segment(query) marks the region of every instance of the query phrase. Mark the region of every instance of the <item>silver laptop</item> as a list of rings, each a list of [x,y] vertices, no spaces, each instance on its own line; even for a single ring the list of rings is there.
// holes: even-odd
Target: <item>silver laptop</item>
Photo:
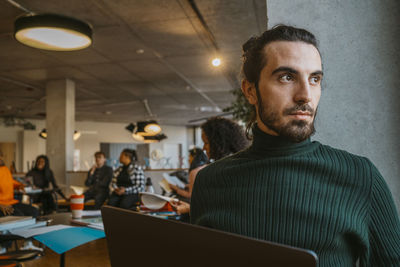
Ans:
[[[189,224],[154,217],[131,211],[107,206],[103,206],[102,215],[111,263],[113,267],[124,266],[144,266],[148,267],[157,266],[191,267],[196,266],[226,266],[230,267],[257,266],[286,267],[290,266],[303,267],[315,267],[317,263],[317,255],[311,251],[259,240]]]

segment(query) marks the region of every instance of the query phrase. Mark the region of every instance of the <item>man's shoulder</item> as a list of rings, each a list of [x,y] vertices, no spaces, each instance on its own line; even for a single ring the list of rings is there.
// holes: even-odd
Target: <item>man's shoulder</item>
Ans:
[[[377,168],[369,158],[349,152],[343,149],[335,148],[329,145],[320,144],[318,153],[319,152],[326,161],[330,161],[341,165],[345,164],[345,167],[355,170],[363,170],[369,173],[377,172]]]
[[[246,156],[247,154],[247,149],[242,151],[241,151],[223,158],[216,161],[208,165],[199,171],[199,173],[212,172],[216,170],[219,170],[228,168],[231,166],[238,166],[238,164],[242,163],[249,160],[250,159]]]
[[[314,142],[319,143],[319,147],[319,150],[323,152],[328,153],[332,155],[337,157],[341,157],[355,159],[371,164],[370,160],[367,157],[355,154],[350,152],[343,149],[333,147],[329,145],[323,144],[320,143],[316,141]]]

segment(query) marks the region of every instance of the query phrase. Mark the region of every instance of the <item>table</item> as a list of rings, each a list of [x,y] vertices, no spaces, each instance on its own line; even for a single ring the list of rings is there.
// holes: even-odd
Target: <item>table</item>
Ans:
[[[79,226],[81,225],[73,224],[70,221],[72,217],[71,218],[71,213],[67,212],[68,213],[62,213],[54,214],[46,216],[46,218],[51,219],[50,225],[64,224],[65,225],[75,225]],[[66,252],[60,254],[60,266],[63,267],[65,266],[65,256]],[[108,253],[106,253],[107,255],[105,256],[108,256]],[[89,241],[92,242],[94,241]]]

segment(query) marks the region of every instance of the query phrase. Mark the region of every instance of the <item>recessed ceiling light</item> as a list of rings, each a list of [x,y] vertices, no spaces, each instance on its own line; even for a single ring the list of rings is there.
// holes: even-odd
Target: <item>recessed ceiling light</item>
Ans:
[[[25,45],[40,49],[55,51],[72,51],[86,48],[92,44],[92,29],[88,24],[79,20],[73,18],[55,14],[37,14],[35,15],[29,14],[16,19],[15,24],[14,35],[17,40]]]
[[[137,49],[136,52],[138,54],[143,54],[144,53],[144,49]]]
[[[215,67],[217,67],[221,65],[221,59],[219,58],[214,58],[212,61],[212,65]]]
[[[112,111],[105,111],[104,114],[107,115],[111,115],[112,113]]]

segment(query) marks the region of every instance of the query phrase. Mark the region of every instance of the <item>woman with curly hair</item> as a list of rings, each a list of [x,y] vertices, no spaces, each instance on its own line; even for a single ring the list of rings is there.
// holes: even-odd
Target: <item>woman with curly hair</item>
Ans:
[[[205,150],[210,162],[218,160],[222,158],[238,152],[246,148],[249,144],[248,140],[242,127],[233,121],[222,117],[214,117],[207,120],[205,123],[201,125],[202,133],[202,138],[204,145],[202,150]],[[172,203],[172,205],[178,214],[187,214],[190,210],[190,204],[183,201]],[[194,185],[195,176],[192,181]],[[196,175],[200,169],[194,174]]]
[[[204,143],[203,149],[205,150],[210,160],[218,160],[229,155],[240,151],[247,147],[249,144],[244,131],[242,127],[233,121],[225,118],[219,117],[215,117],[208,119],[205,123],[201,125],[202,133],[202,139]]]

